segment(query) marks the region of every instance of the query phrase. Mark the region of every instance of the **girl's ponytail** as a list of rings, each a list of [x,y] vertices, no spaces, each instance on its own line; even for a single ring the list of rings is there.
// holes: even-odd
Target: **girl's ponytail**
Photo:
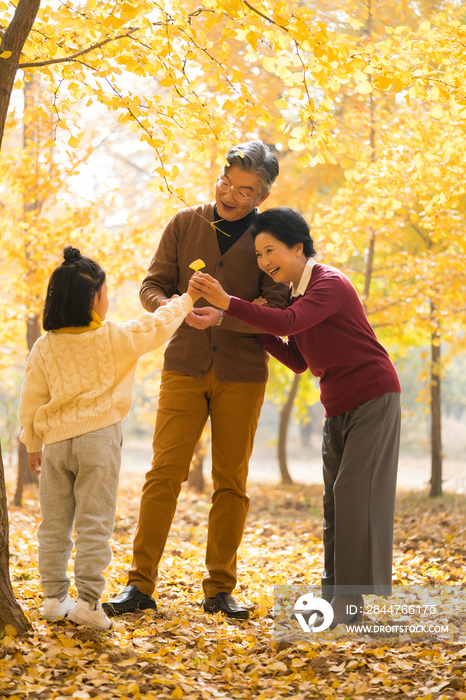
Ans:
[[[64,260],[65,263],[73,263],[83,258],[83,257],[78,249],[71,246],[68,246],[63,250]]]

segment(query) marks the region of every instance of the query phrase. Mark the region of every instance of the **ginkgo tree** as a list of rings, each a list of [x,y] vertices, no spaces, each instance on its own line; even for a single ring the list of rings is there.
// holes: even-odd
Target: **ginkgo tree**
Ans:
[[[328,207],[314,218],[314,229],[327,252],[327,259],[344,265],[363,294],[369,318],[379,334],[389,343],[402,346],[428,344],[431,348],[430,373],[430,394],[426,398],[431,410],[432,465],[431,495],[441,494],[442,456],[440,410],[440,382],[443,370],[440,355],[440,342],[446,341],[460,350],[466,324],[465,286],[464,277],[466,265],[466,191],[464,186],[466,171],[462,155],[466,146],[464,126],[462,120],[439,118],[428,114],[424,104],[412,104],[398,108],[394,124],[385,123],[378,133],[378,157],[372,162],[360,160],[346,174],[346,185],[339,190]],[[367,283],[367,264],[368,230],[374,242],[369,285]]]
[[[91,0],[86,5],[42,3],[37,0],[20,0],[16,8],[2,1],[3,18],[0,70],[0,137],[3,133],[7,107],[13,86],[21,86],[18,68],[26,73],[40,71],[55,95],[65,94],[63,111],[71,101],[87,96],[89,105],[96,101],[119,113],[119,118],[153,147],[162,178],[177,177],[168,157],[177,151],[177,135],[181,131],[191,139],[195,158],[202,159],[213,138],[222,152],[232,136],[232,121],[239,119],[250,132],[275,120],[277,128],[286,131],[290,147],[306,151],[298,157],[303,165],[321,162],[336,137],[334,111],[342,85],[352,85],[359,94],[369,94],[375,89],[400,91],[406,89],[436,106],[441,94],[426,92],[434,87],[450,100],[450,109],[464,110],[464,26],[448,12],[420,25],[387,29],[389,36],[369,35],[358,31],[362,24],[350,2],[340,15],[348,20],[324,23],[317,12],[300,3],[275,0],[257,3],[247,0],[210,0],[201,6],[188,2],[174,2],[165,8],[151,1],[113,3]],[[280,114],[270,113],[231,53],[229,42],[233,39],[244,43],[240,58],[259,72],[266,71],[278,77],[282,84],[282,97],[274,103]],[[73,124],[58,112],[61,128],[70,129],[71,147],[80,136],[73,132]],[[134,88],[127,81],[128,74],[138,77]],[[406,18],[413,24],[413,10],[408,18],[406,5]]]

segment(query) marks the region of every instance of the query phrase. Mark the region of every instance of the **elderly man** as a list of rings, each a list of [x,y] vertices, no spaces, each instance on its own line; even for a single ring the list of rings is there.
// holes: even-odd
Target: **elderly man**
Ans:
[[[154,436],[152,468],[146,475],[127,586],[116,598],[102,605],[108,614],[158,608],[152,595],[156,584],[159,565],[170,529],[182,483],[187,479],[194,450],[209,415],[212,429],[212,505],[209,515],[206,560],[207,575],[203,582],[204,598],[202,604],[206,612],[222,612],[232,618],[247,619],[250,611],[239,606],[231,594],[236,585],[237,550],[241,541],[249,505],[246,489],[249,462],[267,380],[267,355],[255,337],[256,329],[223,315],[223,311],[207,306],[200,300],[170,342],[165,353]],[[251,301],[260,296],[266,299],[269,306],[284,308],[287,302],[287,287],[277,284],[257,267],[253,239],[247,232],[258,213],[257,207],[266,200],[279,170],[277,157],[260,141],[250,141],[230,149],[226,155],[227,164],[216,183],[215,202],[179,211],[168,223],[141,287],[140,298],[145,309],[152,312],[173,296],[186,292],[192,272],[189,265],[198,258],[205,263],[204,271],[216,277],[229,293]]]

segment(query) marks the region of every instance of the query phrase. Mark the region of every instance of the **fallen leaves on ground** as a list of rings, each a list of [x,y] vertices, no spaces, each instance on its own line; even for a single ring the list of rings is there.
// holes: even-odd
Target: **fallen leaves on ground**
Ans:
[[[200,612],[209,496],[183,490],[161,568],[158,595],[159,612],[135,613],[121,617],[112,631],[104,634],[63,621],[51,624],[40,618],[41,596],[37,568],[36,528],[40,518],[36,494],[30,491],[22,509],[12,508],[10,516],[12,580],[16,595],[33,626],[31,635],[18,637],[14,628],[7,628],[0,644],[0,698],[9,700],[65,698],[175,698],[187,700],[309,698],[409,698],[466,700],[466,644],[430,638],[391,640],[357,640],[342,636],[326,642],[275,643],[273,637],[273,584],[318,584],[322,563],[320,486],[278,486],[253,484],[250,489],[251,508],[239,558],[239,584],[234,595],[252,610],[250,621],[234,621]],[[400,495],[396,514],[394,582],[466,584],[466,497],[458,495],[432,500],[418,494]],[[126,571],[131,561],[132,541],[137,515],[142,478],[122,474],[117,518],[112,543],[114,557],[107,571],[106,600],[126,585]]]

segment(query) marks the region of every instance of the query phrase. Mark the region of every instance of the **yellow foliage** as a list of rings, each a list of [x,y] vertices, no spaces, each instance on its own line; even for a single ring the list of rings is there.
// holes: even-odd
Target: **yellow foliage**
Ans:
[[[215,134],[215,139],[234,141],[237,129],[249,121],[251,128],[270,125],[279,111],[286,115],[284,122],[312,132],[313,142],[297,144],[295,135],[290,134],[291,147],[310,150],[323,147],[336,122],[328,92],[338,93],[351,77],[357,81],[356,92],[365,97],[375,90],[399,91],[411,86],[420,100],[424,89],[443,85],[438,99],[456,99],[456,90],[464,84],[464,27],[445,12],[422,22],[406,1],[398,9],[374,9],[381,17],[364,16],[349,1],[339,13],[334,9],[311,9],[296,0],[284,4],[281,0],[268,0],[261,9],[237,0],[211,0],[202,7],[182,0],[174,0],[169,9],[151,0],[135,3],[123,2],[115,9],[111,2],[91,0],[76,13],[72,5],[42,4],[18,66],[30,71],[41,70],[53,93],[66,92],[75,100],[86,94],[111,110],[120,110],[122,119],[155,149],[165,186],[175,191],[174,176],[166,165],[177,151],[178,136],[183,132],[202,154]],[[262,100],[261,67],[279,81],[278,99],[266,103]],[[119,77],[132,74],[145,80],[155,76],[159,90],[144,91],[143,100],[137,92],[138,84]],[[258,106],[262,111],[255,122],[248,120]],[[370,22],[371,34],[357,33]],[[78,146],[75,133],[69,145]],[[328,114],[324,119],[317,101]],[[403,23],[393,27],[397,18]],[[322,99],[317,97],[322,87]]]
[[[71,110],[77,99],[100,105],[116,115],[122,127],[137,134],[153,150],[155,178],[148,187],[190,206],[209,191],[185,179],[186,164],[206,173],[233,141],[259,136],[282,152],[282,174],[267,203],[292,205],[313,219],[313,231],[321,258],[343,266],[361,291],[370,290],[364,301],[369,314],[389,340],[394,336],[426,337],[432,329],[429,306],[432,299],[443,308],[441,319],[446,334],[460,335],[464,326],[462,277],[466,244],[464,237],[464,166],[459,155],[465,152],[464,138],[466,63],[464,49],[466,29],[446,2],[440,14],[426,14],[429,4],[420,2],[421,13],[405,0],[369,7],[345,0],[343,6],[313,5],[297,1],[267,0],[259,5],[238,0],[208,0],[202,4],[173,0],[169,8],[149,0],[116,4],[102,0],[68,5],[43,2],[19,63],[27,80],[39,71],[54,96],[53,108],[37,109],[38,120],[47,123],[47,134],[41,135],[42,152],[30,160],[30,152],[8,154],[0,165],[0,182],[7,183],[8,211],[0,211],[5,259],[17,280],[10,300],[15,321],[40,313],[45,283],[64,239],[78,241],[105,263],[116,281],[125,279],[121,269],[137,269],[130,261],[135,248],[124,249],[123,261],[112,254],[115,243],[101,227],[93,207],[78,209],[62,186],[84,154],[78,120]],[[70,166],[60,171],[50,152],[57,133],[69,144]],[[32,197],[38,162],[42,207],[23,212],[23,202]],[[374,268],[368,271],[369,242],[374,242]],[[13,7],[1,2],[7,23],[12,19]],[[12,311],[3,306],[4,319]]]

